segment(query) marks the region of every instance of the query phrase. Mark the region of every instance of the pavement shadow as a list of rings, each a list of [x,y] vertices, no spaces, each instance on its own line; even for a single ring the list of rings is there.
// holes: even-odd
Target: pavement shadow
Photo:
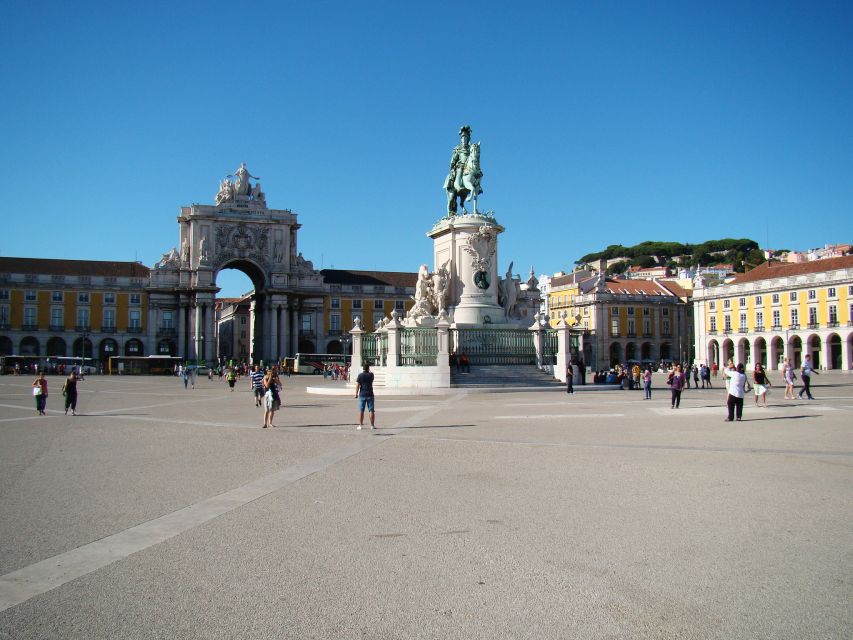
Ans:
[[[745,422],[759,421],[778,420],[789,420],[810,418],[823,417],[822,414],[810,414],[808,415],[772,416],[765,417],[751,418],[744,418],[740,421]]]
[[[454,428],[473,427],[477,425],[471,424],[450,424],[448,425],[419,425],[408,427],[401,427],[401,429],[411,429],[444,428]]]

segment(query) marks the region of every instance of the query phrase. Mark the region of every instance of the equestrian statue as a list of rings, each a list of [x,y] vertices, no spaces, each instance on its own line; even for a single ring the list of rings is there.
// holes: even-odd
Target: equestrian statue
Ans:
[[[468,213],[465,202],[473,202],[472,213],[477,214],[477,198],[483,191],[481,187],[481,179],[484,174],[480,169],[480,143],[470,143],[471,129],[467,124],[459,128],[460,143],[454,147],[450,164],[450,171],[445,181],[444,186],[448,196],[448,215],[455,216],[460,206],[464,213]]]

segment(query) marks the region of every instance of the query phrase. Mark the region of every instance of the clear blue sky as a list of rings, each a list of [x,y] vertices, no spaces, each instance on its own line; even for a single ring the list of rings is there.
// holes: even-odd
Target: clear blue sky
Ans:
[[[499,271],[512,259],[522,276],[534,264],[537,274],[569,268],[579,256],[614,243],[633,244],[647,239],[695,242],[722,237],[749,237],[770,246],[802,249],[853,238],[853,12],[852,2],[272,2],[266,3],[6,2],[3,14],[2,165],[6,167],[1,255],[154,261],[178,242],[177,208],[195,202],[212,203],[220,179],[244,161],[260,177],[271,207],[296,210],[303,226],[298,247],[316,266],[411,271],[433,258],[426,232],[445,210],[443,181],[460,124],[469,123],[482,146],[483,208],[493,210],[507,230],[500,238]],[[249,286],[242,277],[222,293]]]

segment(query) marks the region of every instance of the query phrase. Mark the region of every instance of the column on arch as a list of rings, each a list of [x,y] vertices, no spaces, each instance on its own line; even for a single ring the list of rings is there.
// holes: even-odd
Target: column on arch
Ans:
[[[194,323],[193,344],[191,351],[193,354],[194,359],[199,360],[202,358],[203,342],[204,335],[203,330],[203,303],[196,300],[193,316]]]
[[[216,347],[215,318],[215,307],[213,302],[207,302],[205,305],[205,325],[204,334],[205,338],[204,357],[209,363],[215,360],[217,354],[215,353]]]
[[[293,357],[290,340],[290,323],[289,319],[290,309],[286,301],[280,306],[279,329],[279,333],[281,341],[280,348],[281,355],[285,357]]]
[[[842,369],[848,371],[853,370],[853,362],[851,362],[851,355],[850,342],[852,334],[848,333],[847,335],[841,336],[841,349]]]
[[[178,307],[178,346],[177,355],[185,360],[188,356],[186,348],[186,335],[187,313],[187,306],[183,300],[179,300]]]
[[[278,362],[278,331],[277,306],[271,297],[268,300],[268,316],[269,320],[267,333],[269,337],[269,358],[270,362]]]

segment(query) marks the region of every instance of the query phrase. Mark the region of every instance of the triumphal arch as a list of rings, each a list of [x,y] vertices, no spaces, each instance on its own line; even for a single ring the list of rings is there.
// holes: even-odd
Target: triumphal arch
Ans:
[[[235,173],[222,179],[213,205],[196,204],[181,207],[177,221],[180,228],[179,245],[164,255],[151,272],[149,288],[149,344],[154,345],[155,353],[169,353],[193,360],[215,361],[217,328],[215,303],[217,274],[224,268],[235,268],[244,272],[255,284],[250,304],[249,326],[252,359],[270,361],[296,353],[300,313],[322,309],[322,277],[297,250],[298,215],[289,209],[269,209],[258,178],[251,175],[244,162]]]

